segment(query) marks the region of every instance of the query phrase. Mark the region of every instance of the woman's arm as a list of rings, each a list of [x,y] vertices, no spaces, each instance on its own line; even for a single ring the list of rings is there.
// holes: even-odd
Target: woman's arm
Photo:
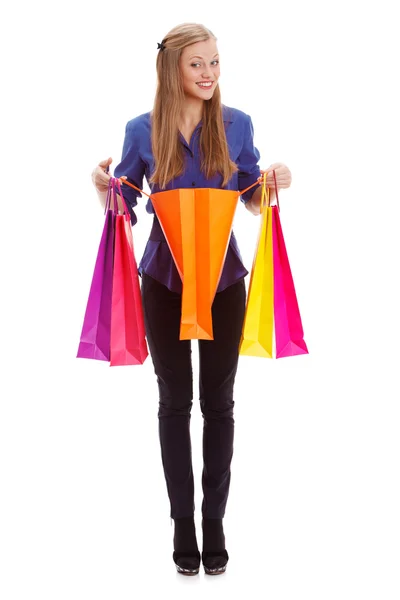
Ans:
[[[136,186],[137,188],[142,189],[145,172],[145,164],[140,153],[141,142],[144,136],[148,135],[147,130],[143,126],[140,116],[130,120],[126,125],[121,161],[116,166],[114,170],[114,177],[118,179],[125,177],[128,182]],[[134,208],[137,204],[137,199],[142,197],[142,193],[123,183],[121,183],[121,189],[130,214],[132,227],[137,223],[137,219]],[[123,205],[121,197],[117,194],[117,198],[119,210],[123,211]],[[101,203],[105,202],[106,196],[99,195],[99,199]],[[118,187],[114,188],[117,192]]]

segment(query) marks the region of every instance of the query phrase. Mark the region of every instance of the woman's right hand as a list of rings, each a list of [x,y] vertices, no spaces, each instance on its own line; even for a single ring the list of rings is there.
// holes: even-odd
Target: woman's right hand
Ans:
[[[106,168],[113,162],[111,157],[107,159],[100,162],[99,163],[92,172],[92,181],[97,191],[102,192],[108,192],[109,181],[111,177],[106,171]]]

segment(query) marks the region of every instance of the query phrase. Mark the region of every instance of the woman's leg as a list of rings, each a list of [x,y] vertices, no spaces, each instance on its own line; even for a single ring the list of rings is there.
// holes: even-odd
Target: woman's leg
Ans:
[[[191,340],[179,340],[181,313],[181,295],[173,292],[153,278],[143,273],[141,287],[147,340],[157,379],[159,390],[159,406],[158,411],[160,440],[162,460],[171,509],[170,516],[174,519],[194,516],[194,491],[190,431],[190,420],[193,401],[193,389],[191,351]]]
[[[230,466],[233,454],[234,422],[233,412],[234,408],[233,390],[239,355],[239,347],[245,311],[246,293],[244,279],[216,294],[212,307],[213,331],[214,340],[199,340],[200,378],[200,404],[203,417],[203,466],[202,483],[203,491],[202,516],[207,519],[223,519],[228,497],[231,473]]]

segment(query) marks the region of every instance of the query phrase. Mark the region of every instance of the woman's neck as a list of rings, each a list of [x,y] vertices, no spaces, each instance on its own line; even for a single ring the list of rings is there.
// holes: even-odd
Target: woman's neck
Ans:
[[[182,126],[187,127],[196,126],[199,121],[201,120],[202,116],[204,100],[197,98],[186,96],[183,108],[181,115],[181,122]]]

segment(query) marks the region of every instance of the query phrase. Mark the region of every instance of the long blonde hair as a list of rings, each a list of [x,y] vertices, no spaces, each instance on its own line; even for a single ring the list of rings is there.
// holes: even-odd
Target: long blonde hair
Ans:
[[[163,190],[169,181],[183,173],[184,167],[184,158],[183,149],[179,139],[179,122],[184,101],[184,93],[179,63],[183,48],[194,43],[212,38],[217,40],[213,33],[203,25],[194,23],[185,23],[172,28],[162,41],[166,48],[158,52],[156,67],[158,80],[153,109],[151,115],[151,139],[155,168],[148,183],[157,183]],[[220,89],[218,84],[210,100],[205,100],[203,105],[202,124],[200,137],[201,169],[208,180],[218,172],[223,176],[222,187],[226,186],[232,176],[238,169],[236,163],[230,159],[223,118]]]

